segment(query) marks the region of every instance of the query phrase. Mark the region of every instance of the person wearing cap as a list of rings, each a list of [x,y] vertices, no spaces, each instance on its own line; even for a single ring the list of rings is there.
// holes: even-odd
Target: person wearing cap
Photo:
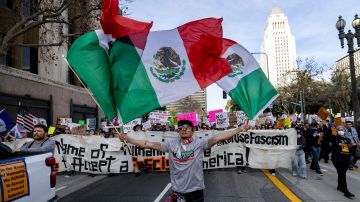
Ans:
[[[353,122],[350,120],[346,120],[346,128],[345,137],[349,138],[351,142],[351,158],[349,166],[350,171],[351,170],[353,170],[353,167],[359,168],[358,167],[356,164],[359,158],[356,154],[358,154],[360,149],[360,143],[358,135],[356,130],[353,126]]]
[[[355,195],[351,193],[348,189],[346,179],[346,173],[350,163],[350,158],[351,140],[345,136],[346,130],[347,129],[343,126],[339,126],[335,129],[337,130],[337,134],[336,136],[332,136],[331,140],[332,144],[332,151],[331,160],[333,164],[337,171],[338,177],[338,183],[337,190],[338,190],[344,193],[344,194],[347,198],[351,198],[355,196]]]
[[[225,131],[218,135],[210,138],[193,138],[194,131],[194,127],[192,122],[188,120],[182,120],[178,122],[178,129],[177,131],[180,139],[171,140],[167,140],[163,142],[150,142],[146,140],[137,140],[121,134],[118,136],[120,140],[130,143],[142,148],[146,148],[158,150],[164,152],[168,152],[169,156],[170,175],[173,192],[178,197],[185,199],[186,202],[197,201],[204,201],[204,197],[203,190],[205,189],[203,171],[203,159],[204,151],[219,142],[230,138],[238,133],[247,131],[250,127],[247,125],[243,125],[240,127],[233,130]]]
[[[299,128],[297,131],[297,149],[295,155],[295,156],[292,161],[292,175],[294,176],[298,176],[304,179],[308,178],[307,177],[306,168],[305,154],[303,149],[305,148],[306,144],[305,138],[301,130]]]

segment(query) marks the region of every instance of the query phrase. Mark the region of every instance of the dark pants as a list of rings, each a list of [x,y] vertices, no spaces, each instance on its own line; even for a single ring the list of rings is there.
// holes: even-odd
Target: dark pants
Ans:
[[[355,153],[357,149],[357,146],[353,146],[351,150],[351,158],[350,156],[351,162],[350,160],[349,168],[353,168],[356,164],[359,159],[360,158],[356,156]]]
[[[184,193],[176,193],[178,194],[183,198],[184,198],[186,202],[203,202],[204,200],[204,195],[203,190],[198,190],[196,191],[195,191],[183,194]],[[173,202],[175,202],[178,200],[173,200]]]
[[[333,163],[337,171],[338,177],[338,188],[340,188],[344,190],[345,191],[349,190],[347,189],[346,174],[349,164],[349,162],[343,161],[333,161]]]

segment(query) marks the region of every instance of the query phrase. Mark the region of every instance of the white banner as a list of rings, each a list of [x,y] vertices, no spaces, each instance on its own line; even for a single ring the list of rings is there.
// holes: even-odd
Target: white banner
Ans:
[[[100,136],[91,136],[71,135],[62,134],[51,138],[56,141],[55,156],[60,171],[73,170],[81,172],[96,173],[123,173],[136,171],[140,168],[145,167],[153,171],[165,171],[169,170],[168,156],[166,153],[150,149],[143,149],[130,144],[126,145],[117,138],[104,138]],[[290,168],[291,160],[295,154],[297,143],[296,131],[293,129],[286,130],[254,130],[244,133],[240,133],[225,141],[220,142],[204,152],[203,165],[204,169],[211,169],[244,166],[248,163],[248,166],[253,168],[268,169],[283,167]],[[177,139],[179,135],[175,132],[162,132],[151,131],[147,132],[133,132],[128,135],[134,138],[145,140],[152,142],[159,142],[172,139]],[[197,138],[210,138],[225,131],[197,131],[194,136]],[[30,139],[21,139],[12,143],[6,143],[13,148],[19,148],[27,141],[33,141]]]
[[[141,122],[141,118],[137,118],[132,121],[128,123],[123,125],[124,133],[128,133],[133,131],[133,127],[136,125],[140,125],[142,124]]]

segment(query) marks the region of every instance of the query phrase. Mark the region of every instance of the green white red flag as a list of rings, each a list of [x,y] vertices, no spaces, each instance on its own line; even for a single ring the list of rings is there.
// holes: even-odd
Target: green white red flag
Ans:
[[[266,77],[256,60],[243,46],[229,39],[223,39],[223,52],[222,57],[228,61],[233,71],[233,72],[216,82],[223,90],[227,92],[232,99],[236,102],[251,120],[255,118],[277,98],[278,94],[276,90]]]

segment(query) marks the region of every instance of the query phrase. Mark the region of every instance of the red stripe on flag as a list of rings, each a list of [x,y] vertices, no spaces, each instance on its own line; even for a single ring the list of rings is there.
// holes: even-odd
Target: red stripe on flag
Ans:
[[[113,38],[119,38],[128,35],[137,34],[135,33],[149,32],[152,26],[152,22],[150,23],[143,22],[124,17],[119,15],[118,6],[118,0],[103,0],[102,9],[102,15],[100,21],[105,34],[111,34]]]
[[[217,81],[228,74],[233,72],[228,63],[225,59],[220,57],[223,49],[222,44],[222,19],[208,18],[200,20],[191,22],[178,27],[178,30],[182,39],[190,61],[193,73],[199,85],[202,89]]]

